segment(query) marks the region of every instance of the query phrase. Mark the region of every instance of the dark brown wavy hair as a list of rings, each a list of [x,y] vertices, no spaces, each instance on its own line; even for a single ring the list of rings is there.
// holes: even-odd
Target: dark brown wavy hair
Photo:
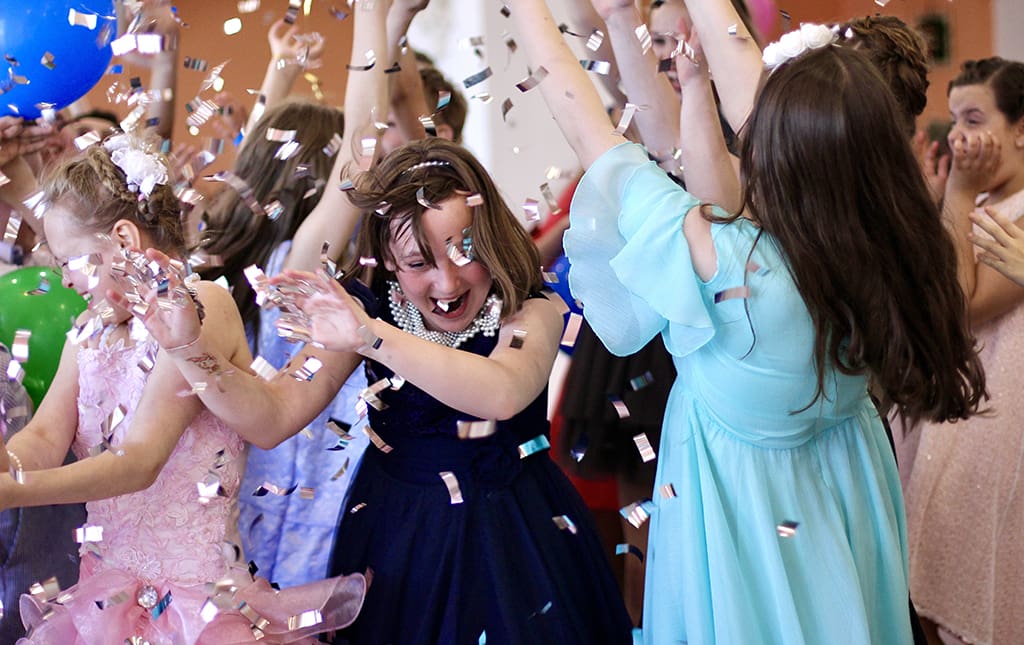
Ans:
[[[840,25],[840,39],[837,44],[858,49],[866,55],[876,67],[892,92],[899,109],[898,113],[907,136],[914,135],[916,119],[923,111],[927,103],[928,75],[927,48],[924,40],[917,31],[895,16],[877,15],[858,18]]]
[[[218,194],[205,216],[206,227],[198,247],[211,256],[219,256],[222,264],[199,270],[202,277],[209,280],[225,277],[232,286],[232,295],[245,323],[259,333],[259,310],[251,287],[242,272],[252,263],[264,268],[275,248],[292,237],[319,200],[334,163],[334,157],[325,154],[324,149],[336,134],[341,137],[344,127],[343,114],[339,110],[309,102],[295,101],[270,108],[247,135],[232,171],[247,183],[257,201],[265,206],[277,199],[283,210],[275,219],[255,214],[234,189],[226,187]],[[284,160],[275,157],[283,142],[268,139],[267,134],[270,128],[295,132],[294,140],[300,144],[297,152]]]
[[[949,83],[947,95],[956,87],[985,84],[992,89],[997,107],[1012,125],[1024,117],[1024,63],[991,56],[990,58],[966,61],[962,64],[960,74]]]
[[[74,157],[62,162],[48,172],[42,184],[45,203],[67,205],[76,218],[79,226],[88,232],[108,233],[117,221],[123,219],[134,222],[149,238],[153,246],[175,257],[180,257],[185,249],[183,229],[181,219],[181,204],[169,185],[157,184],[147,198],[139,199],[139,195],[128,188],[125,173],[111,160],[110,153],[100,144],[94,144]]]
[[[845,374],[869,374],[888,401],[910,420],[952,421],[974,415],[986,394],[984,373],[968,323],[965,299],[957,280],[955,252],[911,150],[906,134],[892,115],[899,109],[876,67],[861,52],[832,46],[811,51],[778,67],[765,82],[747,126],[741,149],[741,172],[745,179],[744,209],[778,243],[796,285],[810,313],[815,331],[814,356],[817,373],[816,401],[823,393],[826,365],[831,364]]]
[[[503,302],[502,317],[518,311],[529,294],[542,288],[539,255],[527,232],[503,200],[490,176],[476,158],[463,146],[435,137],[409,143],[389,153],[378,166],[356,177],[356,189],[349,194],[351,200],[364,214],[357,244],[359,256],[376,258],[379,265],[371,272],[354,258],[345,273],[380,286],[384,280],[394,279],[394,273],[386,268],[386,264],[396,265],[390,244],[396,235],[410,228],[426,263],[437,266],[422,226],[422,221],[433,210],[422,205],[416,197],[421,187],[425,200],[436,204],[453,197],[463,198],[475,194],[483,198],[480,205],[472,206],[472,240],[475,258],[490,271],[494,284],[494,290]]]

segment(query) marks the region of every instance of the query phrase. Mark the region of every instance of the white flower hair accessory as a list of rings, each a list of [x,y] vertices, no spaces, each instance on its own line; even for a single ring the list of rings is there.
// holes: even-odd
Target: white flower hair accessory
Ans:
[[[799,29],[784,34],[779,41],[771,43],[764,49],[762,58],[765,65],[770,71],[789,60],[798,56],[811,49],[818,49],[838,41],[838,29],[824,25],[812,23],[803,23]]]
[[[110,155],[112,162],[122,170],[126,176],[128,189],[132,192],[140,193],[148,198],[156,185],[168,183],[168,172],[167,167],[159,156],[142,148],[131,135],[121,134],[109,137],[103,144]]]

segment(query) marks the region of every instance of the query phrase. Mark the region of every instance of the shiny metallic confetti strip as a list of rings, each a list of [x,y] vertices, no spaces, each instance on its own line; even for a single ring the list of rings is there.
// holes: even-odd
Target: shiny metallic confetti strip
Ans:
[[[7,367],[6,376],[9,381],[14,381],[21,383],[24,377],[24,371],[20,363],[16,360],[10,360]]]
[[[372,49],[365,52],[364,56],[367,61],[365,65],[346,64],[346,69],[349,71],[354,71],[358,72],[371,70],[376,65],[376,57],[375,53]]]
[[[524,212],[528,223],[539,222],[541,218],[539,210],[539,204],[537,200],[530,198],[526,198],[523,203],[522,206]]]
[[[266,216],[266,212],[256,199],[252,189],[245,180],[230,171],[220,171],[213,175],[206,178],[207,180],[224,182],[234,189],[254,214],[258,216]]]
[[[323,622],[322,616],[320,610],[312,609],[304,612],[298,615],[289,617],[287,623],[289,631],[306,628],[317,625]]]
[[[332,475],[330,479],[331,481],[335,481],[344,475],[348,468],[350,463],[350,458],[346,457],[345,461],[339,470]]]
[[[502,120],[505,121],[508,113],[513,108],[513,104],[510,98],[506,98],[502,103],[501,108],[501,112]]]
[[[649,518],[656,508],[650,499],[645,499],[630,504],[620,509],[620,515],[636,528],[640,528]]]
[[[56,68],[54,56],[50,51],[45,51],[40,61],[41,64],[48,69],[52,70]]]
[[[332,136],[330,141],[323,147],[323,152],[327,157],[332,158],[337,154],[341,147],[343,141],[341,136],[336,131]]]
[[[368,436],[371,442],[382,452],[386,454],[391,452],[394,449],[388,444],[368,425],[364,425],[363,428],[364,433]]]
[[[566,515],[561,515],[552,517],[552,520],[559,529],[568,531],[573,535],[577,534],[578,530],[574,522]]]
[[[304,486],[299,488],[300,499],[313,500],[315,495],[315,488],[311,487]]]
[[[496,420],[477,420],[473,421],[461,420],[456,421],[457,431],[457,435],[459,439],[478,439],[494,435],[497,429]]]
[[[638,391],[647,387],[654,382],[654,377],[650,371],[647,371],[643,374],[633,378],[629,381],[632,391]]]
[[[280,142],[284,143],[294,140],[297,133],[297,130],[285,130],[273,128],[268,128],[266,132],[266,139],[269,141]]]
[[[352,507],[349,512],[350,514],[354,514],[358,512],[360,510],[366,507],[368,505],[364,502],[360,502]]]
[[[786,33],[791,31],[791,15],[787,10],[781,9],[779,12],[782,19],[782,33]]]
[[[323,367],[323,363],[321,360],[311,356],[307,356],[302,365],[296,371],[292,373],[292,377],[300,381],[311,381],[316,373]]]
[[[510,342],[510,347],[513,349],[519,349],[523,346],[527,333],[525,330],[515,329],[513,331],[513,336]]]
[[[799,523],[791,520],[786,520],[777,525],[776,529],[779,537],[786,538],[795,537]]]
[[[594,72],[603,75],[608,75],[611,70],[611,65],[609,61],[586,59],[581,59],[579,61],[584,70]]]
[[[364,342],[364,346],[369,347],[375,350],[380,348],[382,343],[382,339],[371,331],[366,325],[362,325],[357,329],[357,333]]]
[[[418,203],[425,208],[436,210],[441,210],[440,206],[428,200],[425,196],[425,186],[420,186],[417,190],[415,196]]]
[[[714,294],[714,302],[717,304],[730,299],[744,299],[750,297],[750,287],[744,285],[723,290]]]
[[[265,481],[255,489],[255,491],[251,494],[256,497],[261,497],[265,496],[269,493],[282,497],[290,495],[297,489],[297,484],[286,488],[280,487],[270,482]]]
[[[243,14],[252,13],[256,11],[260,8],[261,0],[238,0],[237,5],[238,13]]]
[[[460,244],[453,243],[452,239],[448,238],[446,241],[446,256],[457,266],[461,267],[470,263],[471,259],[464,254]],[[439,301],[439,306],[442,306]]]
[[[220,478],[215,473],[211,472],[206,475],[203,481],[197,482],[198,500],[200,504],[207,504],[217,497],[227,497],[227,493],[222,486]]]
[[[299,11],[302,6],[302,0],[289,0],[289,5],[284,18],[285,24],[293,25],[297,19]]]
[[[257,356],[250,365],[250,369],[260,378],[268,382],[272,380],[276,376],[277,372],[276,368],[261,356]]]
[[[749,260],[746,265],[746,272],[762,277],[770,273],[770,269],[765,268],[761,266],[753,260]]]
[[[73,9],[69,9],[68,17],[68,21],[71,26],[81,26],[91,30],[96,30],[98,15],[91,13],[86,13]]]
[[[374,267],[378,266],[378,262],[376,258],[367,256],[361,256],[358,261],[360,266],[369,267]]]
[[[457,477],[450,471],[444,471],[439,473],[439,475],[444,482],[448,490],[450,497],[450,503],[453,505],[463,503],[463,498]]]
[[[33,331],[20,329],[15,331],[13,341],[10,350],[14,359],[23,363],[29,361],[29,342]]]
[[[642,55],[646,55],[650,50],[652,46],[652,38],[650,32],[645,24],[642,24],[634,29],[634,33],[640,45]]]
[[[516,84],[517,89],[524,93],[534,88],[541,83],[548,75],[548,71],[544,66],[539,66],[535,72],[523,80],[517,83]]]
[[[613,131],[613,134],[622,135],[626,132],[635,114],[640,108],[640,106],[627,102],[620,117],[620,119],[616,127]]]
[[[674,498],[677,496],[676,492],[672,483],[667,483],[658,488],[663,498],[667,499]]]
[[[364,401],[378,411],[382,411],[388,407],[377,395],[384,390],[391,386],[389,379],[384,378],[370,385],[362,390],[359,395],[359,399]]]
[[[642,432],[632,437],[637,448],[644,463],[648,463],[656,458],[655,452],[645,432]]]
[[[61,590],[59,582],[56,577],[51,577],[40,582],[36,582],[31,585],[29,589],[29,594],[33,596],[40,604],[44,604],[53,600],[60,594]]]
[[[614,408],[619,419],[626,419],[631,415],[627,405],[623,402],[621,398],[615,395],[608,395],[608,399]]]
[[[638,546],[626,543],[621,543],[616,545],[615,549],[616,555],[633,554],[642,564],[644,561],[644,554]]]
[[[560,346],[570,347],[574,347],[580,330],[583,318],[580,314],[573,312],[569,316],[564,333],[560,342]]]
[[[208,63],[206,60],[198,58],[193,58],[186,56],[183,62],[186,69],[203,72],[207,71],[208,67]]]
[[[548,206],[550,215],[555,215],[560,214],[562,210],[551,190],[549,184],[546,182],[540,185],[540,191]]]
[[[256,640],[262,640],[263,631],[271,622],[261,615],[253,608],[249,605],[244,603],[237,610],[244,615],[252,624],[253,633]]]
[[[550,444],[547,436],[541,434],[528,441],[524,442],[518,446],[518,453],[521,459],[524,459],[536,453],[550,448]]]
[[[494,74],[490,66],[483,68],[483,70],[463,79],[464,88],[468,89],[480,83]]]

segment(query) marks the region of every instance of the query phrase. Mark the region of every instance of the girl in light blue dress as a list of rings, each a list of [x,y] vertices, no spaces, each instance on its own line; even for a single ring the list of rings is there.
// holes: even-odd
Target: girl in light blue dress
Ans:
[[[541,0],[519,0],[511,13],[532,68],[549,71],[539,89],[586,170],[575,196],[564,246],[572,262],[570,285],[592,327],[614,354],[629,354],[660,333],[680,375],[669,398],[652,496],[631,510],[635,521],[650,520],[643,643],[910,643],[906,530],[900,479],[868,386],[910,418],[958,420],[976,413],[986,389],[956,276],[957,257],[897,119],[895,103],[877,72],[860,52],[829,46],[829,31],[808,32],[800,53],[772,51],[775,68],[759,90],[730,82],[733,58],[761,55],[742,32],[733,36],[715,2],[690,5],[727,116],[749,116],[742,137],[743,206],[738,217],[709,207],[671,181],[639,148],[608,129],[600,101]],[[689,95],[684,87],[683,111],[713,129],[710,91]],[[723,146],[702,157],[683,158],[685,169],[725,155]],[[705,64],[699,50],[676,60],[676,67]]]

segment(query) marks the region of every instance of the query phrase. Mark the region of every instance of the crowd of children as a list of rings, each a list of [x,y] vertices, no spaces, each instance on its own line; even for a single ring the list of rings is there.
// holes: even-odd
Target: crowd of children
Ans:
[[[949,87],[949,150],[915,132],[929,80],[925,42],[893,16],[856,17],[837,25],[805,24],[765,47],[742,0],[568,0],[575,25],[558,25],[546,0],[516,0],[500,6],[536,88],[583,168],[565,220],[534,241],[482,163],[460,141],[467,104],[443,74],[408,48],[405,35],[427,0],[355,0],[344,109],[287,98],[299,70],[333,54],[335,44],[281,19],[268,28],[272,59],[251,109],[222,94],[219,128],[241,143],[213,198],[195,200],[197,152],[171,143],[170,94],[148,106],[150,119],[58,123],[0,116],[0,204],[5,244],[54,267],[89,306],[71,325],[56,374],[36,411],[17,378],[24,337],[0,352],[0,641],[25,644],[442,643],[1010,643],[1024,641],[1024,511],[1015,354],[1024,348],[1024,168],[1024,63],[996,58],[967,61]],[[549,381],[565,329],[567,304],[551,290],[546,267],[563,249],[572,297],[586,319],[561,405],[562,436],[553,443],[547,418]],[[630,559],[625,582],[617,583],[603,530],[562,469],[618,477],[626,541],[615,549]],[[131,29],[169,34],[155,64],[173,66],[177,19],[166,2],[145,0]],[[565,33],[591,33],[590,48],[607,62],[616,123]],[[166,69],[152,83],[174,83]]]

